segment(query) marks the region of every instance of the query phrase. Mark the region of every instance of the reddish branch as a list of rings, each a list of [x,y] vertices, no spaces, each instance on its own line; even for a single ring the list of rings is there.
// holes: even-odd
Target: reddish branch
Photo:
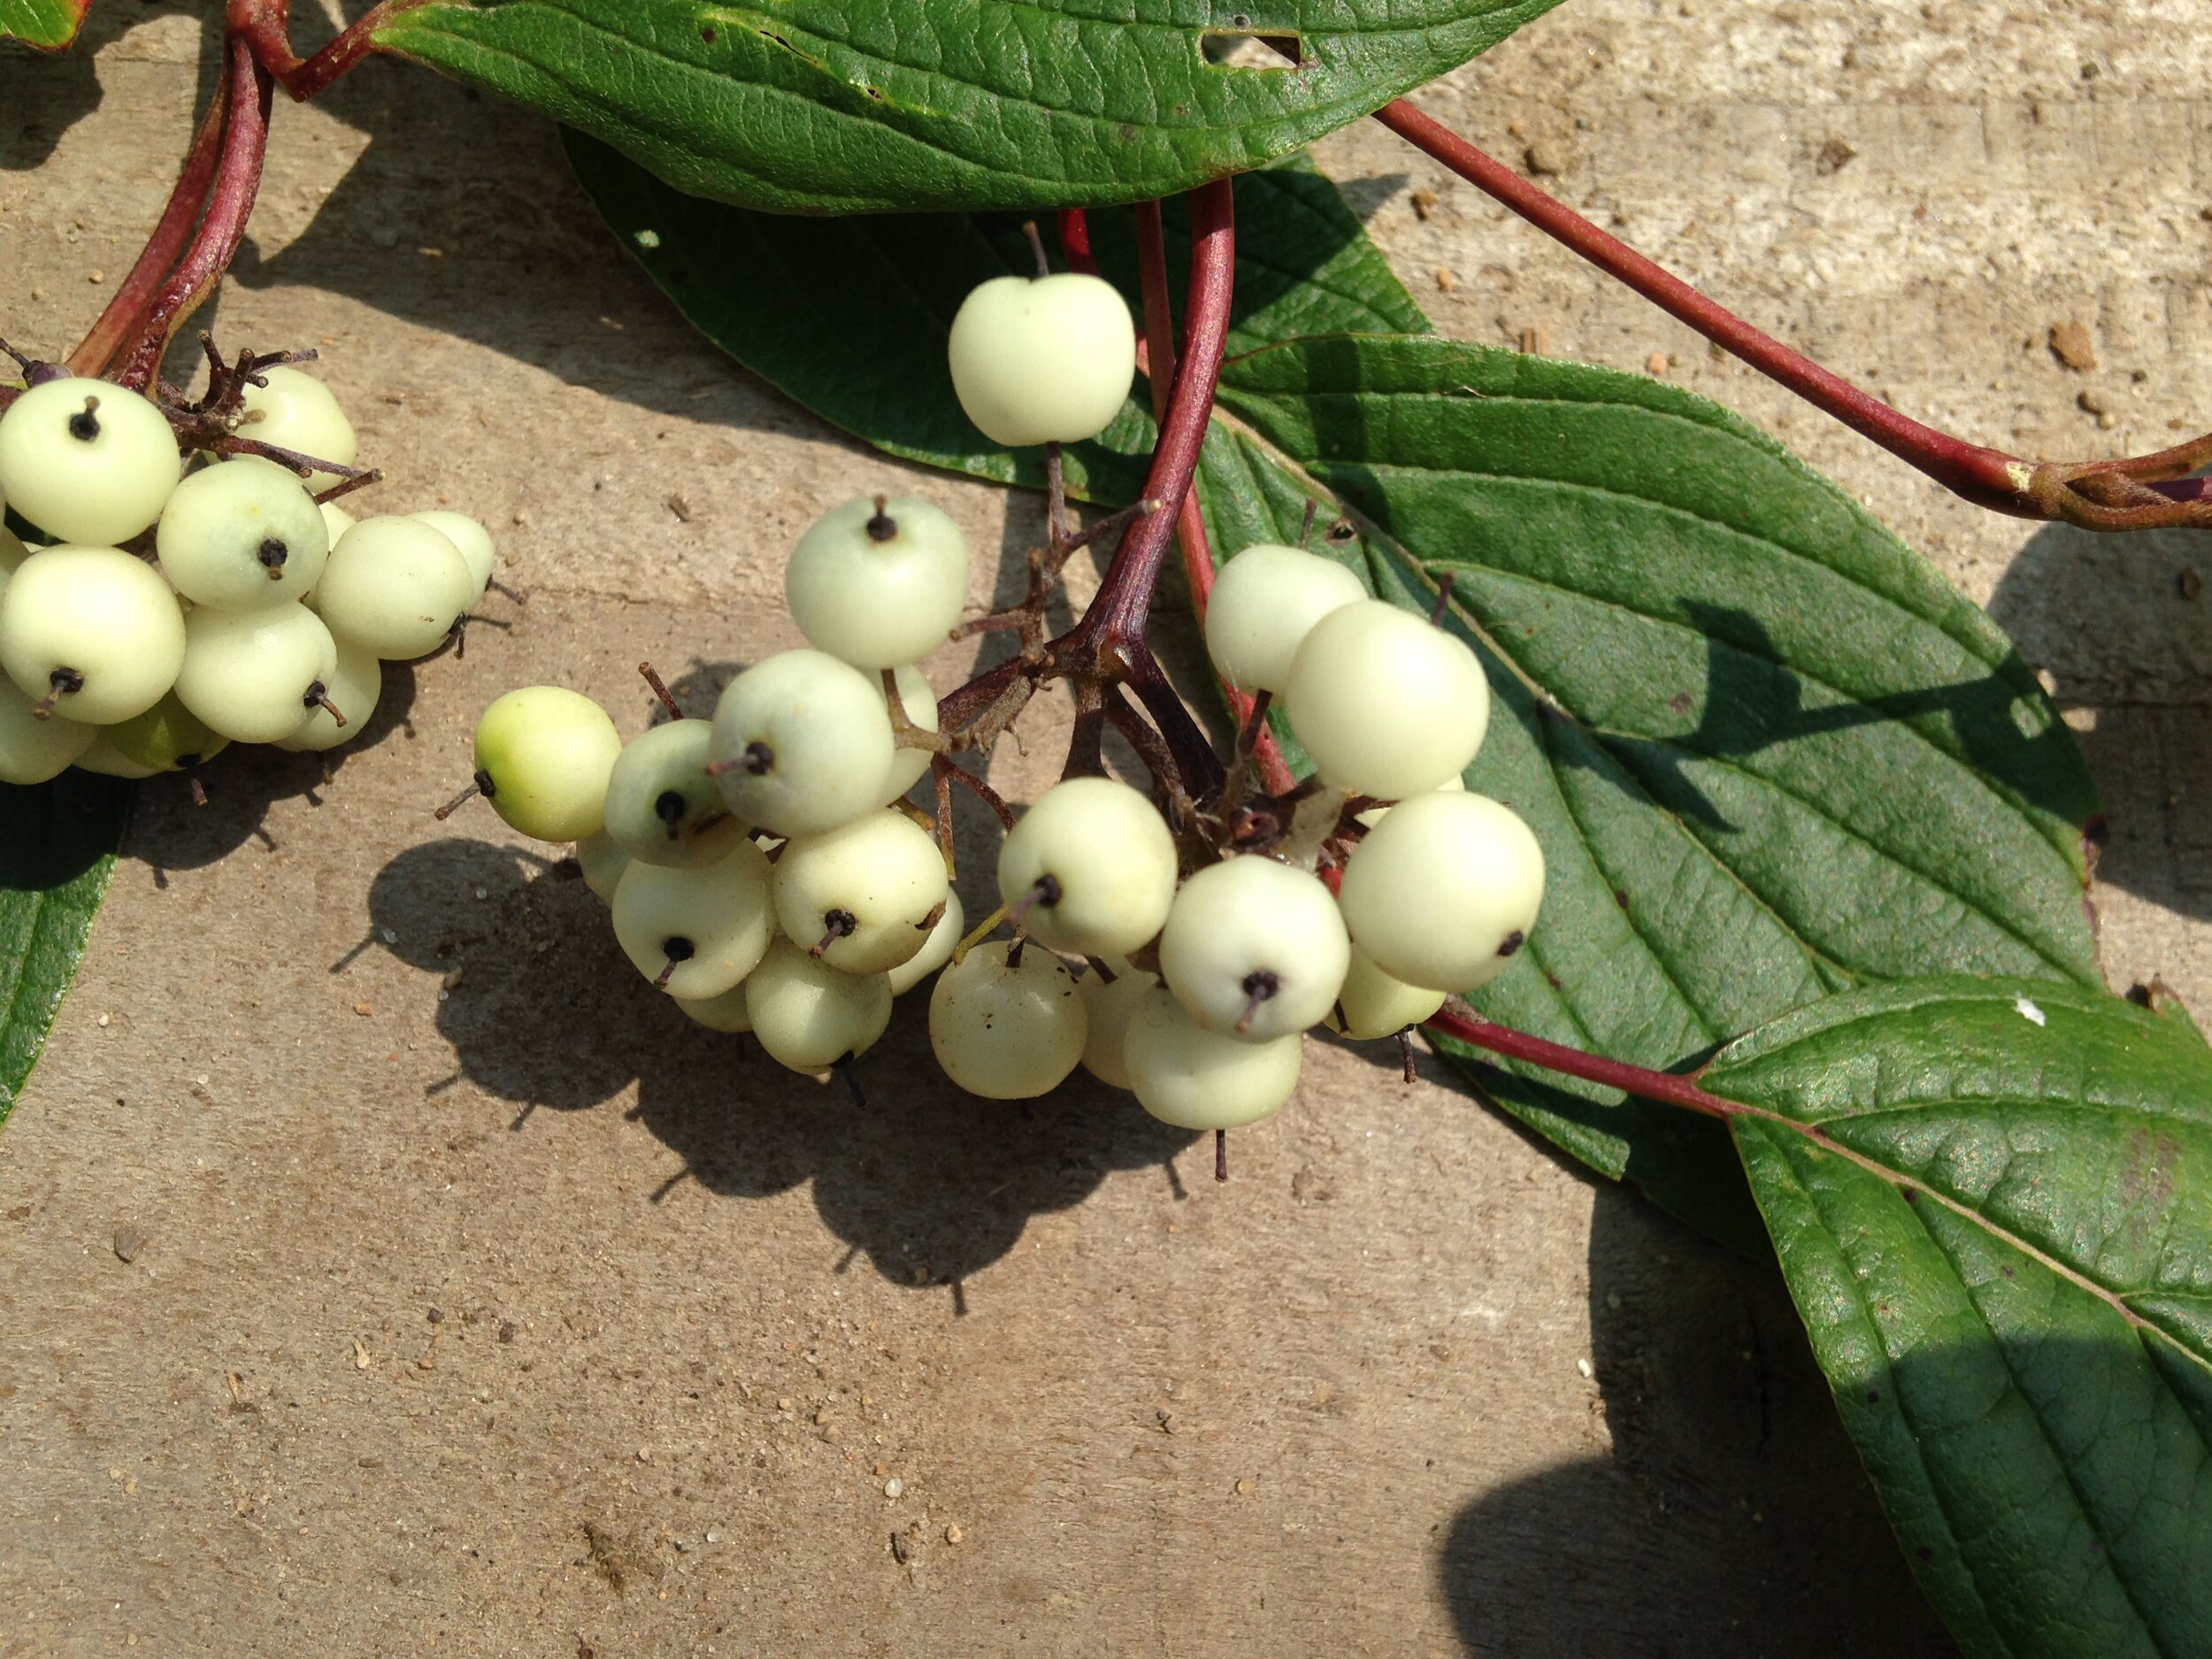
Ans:
[[[1747,1109],[1702,1090],[1690,1078],[1648,1070],[1577,1049],[1485,1020],[1471,1011],[1447,1007],[1425,1023],[1425,1028],[1488,1051],[1644,1098],[1719,1118],[1740,1115]]]
[[[425,0],[382,0],[309,58],[302,59],[291,51],[288,38],[288,0],[229,0],[227,26],[233,35],[248,42],[260,65],[298,102],[312,98],[349,71],[374,49],[374,32],[394,16],[428,2]]]
[[[1910,419],[1736,317],[1707,296],[1579,216],[1438,121],[1401,99],[1377,112],[1377,120],[1663,310],[1962,497],[1984,507],[2024,517],[2060,519],[2097,529],[2129,529],[2184,525],[2212,526],[2212,497],[2184,474],[2212,463],[2212,434],[2155,454],[2118,461],[2071,464],[2032,463],[1947,434]]]
[[[191,243],[144,310],[134,342],[113,376],[119,384],[143,391],[155,384],[166,348],[177,330],[218,284],[238,250],[257,191],[265,154],[273,81],[242,39],[227,42],[227,115],[206,213]]]

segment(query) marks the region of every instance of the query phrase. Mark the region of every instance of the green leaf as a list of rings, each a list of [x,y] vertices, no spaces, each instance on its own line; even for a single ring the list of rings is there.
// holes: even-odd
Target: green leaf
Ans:
[[[1701,1080],[1711,1091],[1754,1110],[1730,1120],[1791,1288],[1847,1425],[1923,1585],[1969,1655],[2023,1659],[2200,1658],[2212,1650],[2212,1052],[2182,1014],[2153,1013],[2081,987],[1946,979],[1856,991],[1789,1016],[1726,1049]]]
[[[597,136],[688,193],[780,213],[835,213],[995,208],[1037,209],[1156,198],[1278,158],[1471,59],[1548,9],[1555,0],[765,0],[739,7],[685,0],[486,0],[485,4],[430,4],[397,12],[374,31],[377,45],[505,96]],[[1301,62],[1248,68],[1214,61],[1207,47],[1250,31],[1302,39]]]
[[[115,780],[72,771],[52,783],[31,788],[0,786],[0,1123],[9,1115],[35,1062],[56,1010],[77,968],[90,926],[107,886],[126,820],[130,790]]]
[[[2078,751],[2027,668],[1988,618],[1834,488],[1726,411],[1657,381],[1424,337],[1380,337],[1413,307],[1324,179],[1282,168],[1238,181],[1240,311],[1200,488],[1216,550],[1295,538],[1310,500],[1330,549],[1386,595],[1426,613],[1440,576],[1455,580],[1454,619],[1484,657],[1497,698],[1491,735],[1469,780],[1529,818],[1552,864],[1544,917],[1525,961],[1476,999],[1491,1018],[1654,1068],[1682,1067],[1789,1009],[1853,984],[1947,972],[2010,972],[2096,983],[2079,833],[2095,803]],[[1034,481],[1034,460],[987,447],[956,410],[943,358],[951,312],[974,281],[1027,265],[1013,221],[955,217],[826,224],[771,219],[683,199],[586,140],[573,144],[581,175],[626,242],[709,335],[810,408],[893,452],[987,478]],[[1766,1248],[1735,1156],[1719,1125],[1456,1051],[1488,1095],[1580,1158],[1747,1250]],[[1152,426],[1134,404],[1102,442],[1071,457],[1083,493],[1112,505],[1136,495]],[[1126,277],[1127,215],[1094,212],[1092,229],[1110,272]],[[1298,339],[1311,331],[1363,330],[1363,338]]]
[[[43,50],[60,50],[74,42],[90,0],[0,0],[0,42],[13,39]]]

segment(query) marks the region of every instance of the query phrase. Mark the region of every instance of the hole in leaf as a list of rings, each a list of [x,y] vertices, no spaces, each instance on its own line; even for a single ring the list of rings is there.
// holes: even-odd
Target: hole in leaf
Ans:
[[[1200,36],[1201,57],[1210,68],[1264,71],[1281,71],[1306,65],[1302,36],[1294,31],[1273,31],[1252,28],[1249,19],[1239,13],[1231,19],[1232,27],[1203,29]]]

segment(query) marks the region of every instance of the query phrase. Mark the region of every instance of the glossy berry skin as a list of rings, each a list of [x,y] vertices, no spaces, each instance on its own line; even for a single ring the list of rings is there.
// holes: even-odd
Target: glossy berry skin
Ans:
[[[1249,1043],[1203,1029],[1193,1021],[1169,992],[1163,987],[1148,992],[1131,1017],[1124,1048],[1124,1063],[1138,1101],[1156,1118],[1179,1127],[1197,1131],[1231,1129],[1248,1124],[1278,1110],[1294,1092],[1302,1069],[1303,1037],[1294,1034]]]
[[[1055,785],[1019,819],[1002,844],[997,872],[1000,895],[1010,912],[1019,907],[1023,931],[1055,949],[1086,956],[1126,955],[1151,941],[1164,925],[1174,896],[1178,870],[1175,845],[1164,820],[1148,798],[1125,784],[1102,778],[1075,778]]]
[[[474,736],[474,767],[493,784],[488,795],[499,817],[521,833],[549,841],[580,841],[602,833],[609,777],[623,746],[612,721],[595,702],[562,687],[534,687],[509,692],[493,703],[480,719]]]
[[[12,508],[59,542],[112,547],[140,534],[154,523],[179,482],[182,460],[169,421],[147,397],[104,380],[65,378],[27,390],[0,417],[0,490]]]
[[[723,692],[715,716],[711,757],[724,798],[742,823],[785,836],[816,834],[850,822],[881,805],[894,753],[892,728],[879,686],[859,670],[818,650],[793,650],[772,655],[735,677]]]
[[[1330,1029],[1353,1041],[1380,1040],[1421,1024],[1438,1013],[1447,997],[1443,992],[1411,986],[1383,972],[1363,949],[1354,945],[1342,990],[1326,1021]]]
[[[930,1001],[931,1046],[940,1066],[955,1084],[973,1095],[999,1100],[1029,1099],[1048,1093],[1071,1074],[1083,1056],[1088,1016],[1073,975],[1056,957],[1033,943],[1025,946],[1018,963],[1009,965],[1010,941],[995,941],[978,945],[941,973]]]
[[[1159,985],[1158,976],[1135,968],[1118,956],[1101,959],[1116,977],[1110,982],[1094,971],[1078,981],[1087,1015],[1087,1031],[1082,1059],[1083,1067],[1109,1086],[1126,1090],[1133,1087],[1125,1056],[1128,1026],[1148,993]]]
[[[912,726],[932,732],[939,731],[938,700],[920,668],[910,664],[900,665],[893,670],[902,710]],[[914,747],[895,747],[883,790],[881,804],[887,805],[907,795],[916,784],[931,772],[932,751]],[[877,677],[879,697],[883,697],[879,673]]]
[[[0,667],[35,703],[67,684],[70,673],[82,677],[81,688],[58,695],[54,712],[87,723],[106,725],[127,719],[155,705],[173,686],[185,653],[185,623],[176,594],[148,564],[113,549],[64,545],[44,549],[23,562],[0,591]]]
[[[242,436],[319,460],[349,467],[357,460],[358,446],[356,432],[334,396],[321,381],[295,367],[279,365],[259,372],[266,386],[247,386],[242,405],[256,417],[238,428]],[[319,471],[306,482],[311,491],[319,492],[342,481],[339,474]]]
[[[474,597],[481,597],[488,586],[495,568],[495,548],[488,529],[480,521],[462,513],[446,510],[427,510],[407,516],[443,534],[459,551],[470,572]]]
[[[631,863],[630,857],[603,832],[578,841],[572,849],[587,887],[610,905],[622,874]]]
[[[439,648],[473,603],[476,591],[465,560],[449,537],[417,518],[387,515],[363,518],[341,536],[314,590],[315,608],[334,634],[362,646],[385,660],[413,660]]]
[[[99,728],[110,747],[124,760],[144,769],[144,775],[193,768],[211,759],[228,746],[230,740],[214,731],[185,706],[173,690],[149,710],[131,719]]]
[[[944,913],[917,954],[886,974],[895,996],[902,995],[949,963],[960,940],[965,936],[967,923],[964,906],[956,892],[948,891]]]
[[[949,887],[941,851],[933,837],[900,812],[884,809],[821,834],[792,838],[774,864],[773,891],[778,919],[785,936],[832,967],[855,974],[895,970],[920,952],[936,925],[933,915],[947,901]]]
[[[956,393],[969,419],[994,442],[1011,447],[1087,441],[1105,430],[1127,402],[1135,373],[1135,331],[1129,307],[1109,282],[1079,273],[1039,277],[1008,276],[986,281],[970,293],[954,319],[948,353]]]
[[[30,785],[46,782],[75,763],[90,749],[105,728],[83,724],[58,716],[38,718],[33,715],[34,701],[10,681],[0,680],[0,784]]]
[[[794,618],[810,644],[862,670],[878,671],[919,659],[947,641],[966,603],[970,569],[970,552],[956,524],[941,510],[920,499],[901,498],[849,500],[822,517],[803,534],[786,565],[786,599]]]
[[[326,687],[329,703],[346,716],[346,724],[341,727],[327,708],[319,705],[310,712],[306,723],[288,737],[278,741],[278,747],[295,752],[326,752],[361,737],[367,730],[380,699],[383,684],[382,663],[373,653],[347,641],[334,640],[335,668]]]
[[[174,688],[180,703],[213,731],[235,741],[273,744],[299,732],[306,725],[317,695],[326,695],[336,674],[337,646],[320,618],[295,603],[249,611],[228,611],[201,606],[186,618],[187,648]]]
[[[1349,941],[1333,895],[1316,876],[1260,855],[1243,855],[1200,869],[1179,890],[1159,938],[1162,979],[1187,1013],[1208,1030],[1256,1042],[1294,1033],[1322,1022],[1334,1005],[1348,965]]]
[[[816,1074],[872,1047],[887,1027],[894,1000],[887,974],[848,974],[814,959],[787,940],[779,936],[746,984],[747,1005],[755,1037],[772,1057],[793,1071]]]
[[[1391,801],[1433,791],[1471,763],[1486,731],[1489,710],[1488,686],[1479,660],[1465,644],[1423,618],[1380,600],[1366,600],[1333,611],[1316,623],[1298,648],[1283,695],[1292,726],[1329,785]]]
[[[695,1022],[708,1029],[726,1033],[742,1033],[752,1029],[748,1006],[746,985],[742,982],[714,997],[691,999],[673,998],[680,1010]]]
[[[1542,851],[1532,833],[1509,808],[1479,793],[1434,793],[1399,803],[1359,844],[1346,866],[1339,901],[1352,939],[1382,972],[1408,985],[1445,991],[1473,990],[1506,971],[1535,925],[1546,879]]]
[[[672,867],[696,868],[719,862],[744,835],[744,828],[730,812],[715,781],[705,771],[712,732],[710,721],[684,718],[652,727],[625,747],[610,772],[603,815],[605,834],[628,856]]]
[[[196,603],[240,611],[297,601],[316,585],[329,554],[328,531],[321,511],[294,473],[265,459],[242,456],[195,472],[179,485],[161,514],[156,542],[163,572],[180,593]]]
[[[761,963],[773,933],[769,864],[752,841],[740,840],[722,862],[702,869],[680,869],[633,860],[621,875],[611,906],[615,936],[641,974],[680,999],[695,1000],[720,995],[746,979]]]
[[[1350,570],[1333,560],[1287,545],[1261,544],[1244,549],[1223,565],[1207,603],[1204,632],[1209,656],[1224,681],[1247,693],[1284,690],[1296,650],[1315,625],[1332,611],[1369,598],[1365,588]]]

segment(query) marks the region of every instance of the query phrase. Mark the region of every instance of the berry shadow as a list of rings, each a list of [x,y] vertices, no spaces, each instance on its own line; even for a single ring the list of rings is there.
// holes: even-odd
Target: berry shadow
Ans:
[[[168,871],[203,868],[251,843],[271,852],[277,847],[265,824],[273,803],[301,796],[319,806],[326,790],[342,787],[342,773],[350,754],[400,735],[410,737],[420,663],[387,663],[380,703],[358,738],[326,756],[287,751],[272,746],[235,744],[219,752],[193,774],[165,773],[140,783],[123,854],[152,868],[158,886]],[[203,802],[193,794],[194,777],[205,795]]]
[[[1079,1204],[1113,1171],[1166,1164],[1194,1138],[1150,1119],[1133,1101],[1080,1075],[1044,1100],[1009,1104],[964,1096],[940,1074],[928,1050],[926,985],[900,1000],[887,1034],[851,1068],[851,1081],[795,1075],[767,1057],[751,1040],[701,1028],[641,979],[615,942],[605,909],[567,860],[553,861],[489,841],[459,838],[411,848],[388,864],[371,885],[367,937],[331,968],[342,972],[363,950],[381,949],[444,982],[436,1025],[455,1053],[455,1071],[431,1088],[447,1094],[464,1085],[499,1103],[511,1133],[527,1133],[536,1112],[608,1110],[635,1088],[627,1113],[680,1156],[684,1168],[651,1202],[688,1179],[729,1199],[764,1198],[810,1182],[822,1222],[849,1247],[840,1272],[859,1259],[902,1286],[955,1287],[1012,1249],[1033,1215]]]

